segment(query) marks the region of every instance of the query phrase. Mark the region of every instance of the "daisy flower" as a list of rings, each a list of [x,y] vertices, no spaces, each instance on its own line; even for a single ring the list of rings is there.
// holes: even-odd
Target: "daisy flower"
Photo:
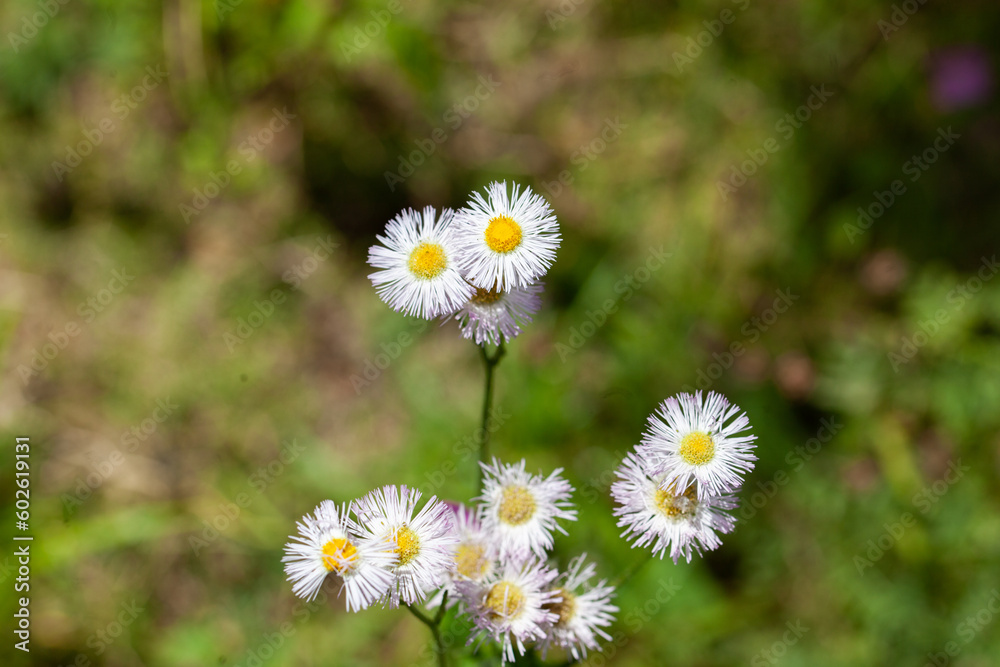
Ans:
[[[557,615],[557,620],[549,627],[541,644],[543,660],[551,647],[556,646],[565,649],[576,661],[585,658],[588,650],[601,650],[596,636],[610,642],[611,636],[600,628],[610,626],[618,609],[610,600],[614,595],[614,588],[606,585],[606,581],[602,580],[594,586],[588,586],[588,582],[595,575],[596,567],[593,563],[586,563],[586,553],[571,561],[566,572],[562,573],[556,581],[554,590],[559,596],[559,600],[548,605],[547,609]]]
[[[427,319],[455,312],[474,294],[474,290],[462,277],[457,268],[456,256],[457,252],[453,234],[454,210],[444,209],[438,218],[433,207],[427,206],[421,213],[411,209],[404,210],[386,225],[385,236],[376,236],[381,244],[370,247],[368,262],[373,268],[380,269],[369,276],[380,298],[395,310]]]
[[[515,183],[509,196],[506,182],[493,182],[487,188],[487,197],[475,191],[466,207],[456,214],[455,238],[460,254],[459,262],[463,275],[474,285],[486,290],[510,291],[514,287],[526,287],[546,273],[553,262],[561,239],[555,215],[546,200],[526,186],[523,191]]]
[[[315,516],[307,514],[297,523],[298,534],[290,537],[282,559],[288,580],[293,582],[293,593],[310,601],[316,597],[326,577],[333,572],[341,578],[348,611],[357,611],[367,608],[386,593],[392,584],[392,576],[387,570],[396,560],[396,555],[391,550],[391,546],[380,540],[360,536],[350,531],[346,520],[348,509],[342,505],[340,510],[332,500],[325,500],[315,510]]]
[[[479,632],[480,644],[489,637],[501,645],[502,663],[511,662],[515,659],[515,645],[520,656],[525,654],[525,643],[544,638],[546,629],[559,618],[556,614],[547,609],[559,599],[558,594],[547,589],[559,573],[540,561],[530,558],[526,560],[510,559],[481,582],[463,581],[459,585],[463,600]],[[476,637],[470,637],[470,644]]]
[[[651,546],[654,554],[662,558],[668,551],[675,563],[683,556],[690,563],[692,555],[715,549],[722,544],[717,533],[730,533],[736,521],[727,513],[739,504],[732,495],[698,497],[692,486],[678,492],[679,487],[664,484],[664,474],[648,474],[652,467],[640,451],[629,452],[615,473],[618,478],[611,486],[611,494],[617,505],[613,513],[619,520],[617,526],[625,528],[621,536],[634,541],[633,548]]]
[[[534,283],[524,287],[514,287],[508,292],[475,287],[475,293],[469,300],[453,317],[459,322],[460,330],[464,338],[474,340],[476,344],[483,345],[488,342],[495,345],[509,341],[521,333],[521,325],[531,322],[533,314],[537,312],[541,303],[540,295],[543,288],[542,283]]]
[[[447,606],[451,607],[460,600],[457,583],[461,581],[480,582],[492,573],[495,566],[494,554],[495,550],[493,543],[488,534],[482,527],[476,511],[464,505],[447,502],[446,504],[454,511],[453,524],[453,533],[458,541],[454,559],[454,568],[446,572],[444,585],[435,595],[426,602],[425,607],[432,608],[440,606],[446,592],[449,596]]]
[[[453,566],[456,540],[452,527],[452,510],[432,496],[420,512],[414,514],[421,492],[405,486],[388,486],[374,490],[355,503],[356,528],[360,534],[390,542],[389,547],[396,558],[391,568],[392,583],[381,600],[391,607],[398,607],[401,601],[407,604],[421,602],[428,592],[441,586],[449,569]]]
[[[481,463],[484,472],[483,493],[476,499],[481,501],[480,511],[483,527],[497,545],[500,560],[512,556],[522,557],[532,552],[542,559],[553,544],[552,530],[567,534],[556,521],[560,519],[576,521],[577,514],[569,501],[573,488],[560,474],[563,468],[556,469],[548,478],[526,472],[524,459],[514,465],[504,465],[494,458],[492,465]]]
[[[663,402],[655,413],[651,415],[640,446],[658,474],[664,474],[663,488],[687,489],[692,481],[697,482],[697,491],[699,498],[718,495],[736,490],[743,483],[743,475],[752,470],[757,457],[752,452],[756,436],[750,435],[748,418],[737,406],[731,405],[725,397],[715,392],[709,392],[703,400],[701,391],[693,394],[682,393]]]

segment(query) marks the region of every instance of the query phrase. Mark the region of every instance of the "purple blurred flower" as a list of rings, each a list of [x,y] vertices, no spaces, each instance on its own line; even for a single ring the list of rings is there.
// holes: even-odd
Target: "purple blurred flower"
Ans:
[[[932,103],[939,111],[952,111],[975,105],[988,97],[993,87],[993,73],[987,52],[975,46],[953,47],[934,54],[930,60],[930,83]]]

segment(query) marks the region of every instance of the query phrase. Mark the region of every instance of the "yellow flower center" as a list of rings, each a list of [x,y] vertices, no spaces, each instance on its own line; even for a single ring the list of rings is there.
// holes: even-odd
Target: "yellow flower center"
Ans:
[[[493,617],[502,617],[511,618],[519,613],[524,603],[524,595],[519,587],[509,582],[501,582],[492,586],[487,595],[484,603],[486,607],[490,609]]]
[[[353,544],[345,538],[334,538],[326,543],[322,549],[323,556],[322,561],[327,571],[335,571],[339,574],[343,574],[357,559],[357,551]]]
[[[563,588],[555,589],[562,597],[561,601],[547,603],[544,608],[559,617],[555,625],[564,626],[573,618],[576,610],[576,596]]]
[[[509,253],[518,247],[522,240],[522,229],[516,221],[504,214],[491,219],[485,231],[485,240],[489,248],[495,252],[503,254]]]
[[[666,516],[670,518],[676,518],[688,516],[693,516],[697,507],[697,497],[695,488],[692,484],[683,494],[675,494],[672,489],[668,490],[657,488],[654,499],[657,508]]]
[[[408,267],[411,273],[417,277],[428,280],[434,278],[444,271],[447,266],[447,261],[444,250],[439,244],[423,242],[412,251],[408,260]]]
[[[522,486],[511,486],[503,489],[498,512],[499,518],[505,523],[516,526],[526,523],[533,515],[536,509],[535,499],[527,488]]]
[[[715,451],[715,447],[711,438],[707,433],[701,432],[691,432],[682,438],[679,450],[679,454],[684,461],[692,465],[703,465],[711,461],[714,457]]]
[[[407,526],[403,526],[397,532],[395,536],[396,547],[395,551],[399,557],[399,565],[405,565],[411,562],[420,552],[420,541],[417,533]]]
[[[472,302],[483,305],[490,305],[500,300],[503,296],[503,292],[499,290],[488,290],[476,287],[476,291],[471,300]]]
[[[482,546],[474,544],[460,544],[457,549],[455,558],[456,564],[456,570],[459,575],[473,579],[479,579],[485,574],[489,566],[489,560],[485,555],[485,551]]]

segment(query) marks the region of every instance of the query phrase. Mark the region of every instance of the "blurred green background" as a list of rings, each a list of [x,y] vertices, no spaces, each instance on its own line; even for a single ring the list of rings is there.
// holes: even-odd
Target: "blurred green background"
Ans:
[[[367,281],[366,251],[389,218],[405,206],[462,206],[470,192],[497,178],[528,184],[550,199],[565,239],[547,283],[544,307],[498,368],[496,454],[546,472],[561,465],[576,488],[581,518],[556,545],[561,562],[586,549],[609,579],[636,557],[617,535],[607,491],[614,469],[660,400],[688,388],[718,389],[747,411],[759,442],[759,463],[743,490],[743,517],[719,550],[690,564],[655,561],[620,592],[616,643],[593,665],[996,665],[1000,623],[988,606],[1000,583],[1000,287],[994,257],[1000,247],[1000,108],[994,88],[1000,8],[991,2],[926,3],[653,2],[515,1],[491,7],[459,2],[278,0],[9,0],[0,6],[0,317],[3,540],[13,546],[14,437],[31,435],[32,479],[31,654],[23,656],[5,631],[0,663],[46,665],[430,665],[426,629],[401,610],[346,614],[331,585],[327,602],[305,608],[283,580],[281,549],[297,518],[326,497],[345,502],[385,483],[407,483],[458,501],[474,495],[474,463],[464,444],[478,429],[483,373],[477,352],[452,326],[425,325],[389,311]],[[1,616],[12,622],[16,562],[8,545],[0,553]]]

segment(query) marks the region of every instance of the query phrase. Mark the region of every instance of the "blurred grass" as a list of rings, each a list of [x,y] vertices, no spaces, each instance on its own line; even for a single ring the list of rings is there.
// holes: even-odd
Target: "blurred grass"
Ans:
[[[5,46],[0,52],[0,212],[0,340],[5,368],[0,405],[4,441],[30,433],[33,445],[32,654],[37,665],[245,665],[279,634],[269,665],[430,665],[424,628],[401,612],[344,613],[342,600],[304,607],[284,584],[279,552],[296,519],[325,497],[343,502],[387,482],[436,487],[445,461],[456,464],[436,493],[460,501],[473,495],[474,465],[455,448],[477,428],[482,378],[477,353],[451,326],[422,328],[385,308],[367,282],[366,247],[403,206],[458,206],[492,178],[514,179],[550,196],[566,239],[547,281],[546,306],[499,367],[497,404],[509,415],[493,438],[496,453],[546,471],[562,465],[576,487],[581,519],[556,546],[559,559],[587,550],[609,578],[635,557],[617,536],[607,492],[611,473],[661,399],[697,382],[738,341],[746,350],[711,383],[747,411],[759,439],[759,463],[742,496],[745,505],[777,478],[788,480],[711,555],[690,565],[655,562],[622,591],[612,664],[756,665],[796,620],[810,630],[773,665],[920,664],[960,636],[959,623],[983,608],[999,579],[1000,284],[988,279],[970,299],[948,300],[1000,246],[997,198],[1000,140],[995,94],[951,112],[933,104],[933,58],[957,45],[978,45],[995,72],[998,8],[982,2],[924,6],[885,40],[877,27],[893,10],[880,3],[525,3],[493,7],[407,0],[359,53],[344,47],[389,5],[381,2],[68,2],[16,53],[10,38],[41,5],[15,0],[0,7]],[[962,135],[865,233],[851,240],[846,230],[945,126]],[[67,501],[165,398],[179,406],[79,503]],[[736,193],[720,198],[718,183],[771,137],[781,146]],[[940,308],[950,317],[897,374],[889,358]],[[990,624],[964,645],[955,665],[993,665],[1000,636]],[[385,179],[438,127],[448,136],[403,184],[390,189]],[[673,58],[728,7],[736,18],[680,73]],[[855,560],[907,511],[917,522],[861,575]],[[824,83],[836,92],[788,139],[775,126]],[[81,331],[27,383],[20,368],[71,321]],[[972,468],[925,513],[913,499],[958,460]],[[104,119],[115,127],[62,179],[52,167]],[[614,287],[660,247],[672,256],[626,300]],[[187,223],[182,210],[234,159],[242,169]],[[297,117],[251,158],[239,148],[285,107]],[[557,352],[607,299],[618,309],[570,355]],[[136,278],[87,322],[85,307],[123,267]],[[122,117],[117,102],[159,65],[170,74]],[[277,290],[284,298],[244,342],[226,338]],[[447,115],[476,92],[480,75],[501,82],[455,129]],[[844,428],[808,460],[788,459],[832,417]],[[369,385],[355,381],[404,333],[415,338]],[[756,326],[781,288],[800,298],[767,328]],[[114,642],[100,638],[132,600],[145,608]],[[626,126],[592,161],[585,150],[615,118]],[[13,500],[12,457],[4,456],[0,489],[6,517]],[[323,238],[339,246],[292,287]],[[293,440],[304,450],[274,474],[260,475]],[[0,555],[1,585],[14,586],[7,555]],[[665,603],[655,593],[672,580],[680,589]],[[2,596],[0,614],[11,618],[15,596]],[[24,661],[5,641],[0,660]],[[573,180],[560,191],[553,185],[565,170]],[[226,524],[227,506],[248,500]]]

